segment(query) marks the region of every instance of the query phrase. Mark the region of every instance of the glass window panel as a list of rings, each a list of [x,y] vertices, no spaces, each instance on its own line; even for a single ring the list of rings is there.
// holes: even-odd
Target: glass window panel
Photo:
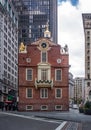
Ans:
[[[61,70],[59,69],[57,70],[56,71],[56,80],[61,80]]]
[[[27,69],[27,80],[32,80],[32,69]]]
[[[27,88],[27,98],[32,98],[32,89],[31,88]]]

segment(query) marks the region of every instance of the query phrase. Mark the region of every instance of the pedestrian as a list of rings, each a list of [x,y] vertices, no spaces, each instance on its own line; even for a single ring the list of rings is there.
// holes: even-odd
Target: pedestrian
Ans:
[[[4,103],[3,101],[1,106],[2,112],[4,109]]]
[[[12,106],[10,103],[8,106],[9,108],[9,112],[11,110]]]
[[[6,102],[5,107],[6,112],[8,109],[8,104]]]

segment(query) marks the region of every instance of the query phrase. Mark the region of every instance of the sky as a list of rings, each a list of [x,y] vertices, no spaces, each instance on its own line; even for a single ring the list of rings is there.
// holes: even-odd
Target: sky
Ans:
[[[84,32],[82,16],[82,13],[91,13],[91,0],[58,0],[58,42],[63,48],[67,43],[69,50],[69,63],[71,66],[69,70],[73,75],[75,77],[73,78],[78,77],[84,77],[85,75],[85,45]]]

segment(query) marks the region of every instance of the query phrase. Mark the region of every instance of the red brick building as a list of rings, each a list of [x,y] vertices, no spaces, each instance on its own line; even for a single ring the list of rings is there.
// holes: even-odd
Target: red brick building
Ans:
[[[69,90],[68,83],[69,63],[69,56],[67,51],[67,47],[66,45],[63,49],[60,45],[56,44],[55,45],[52,41],[47,38],[43,37],[45,38],[41,38],[35,42],[30,45],[24,46],[23,43],[21,44],[19,54],[19,103],[18,107],[20,111],[30,111],[28,110],[37,111],[45,110],[47,111],[64,110],[68,110],[69,108]]]

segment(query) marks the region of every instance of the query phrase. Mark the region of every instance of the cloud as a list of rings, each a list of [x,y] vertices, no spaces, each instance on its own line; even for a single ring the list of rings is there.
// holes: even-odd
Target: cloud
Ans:
[[[81,0],[80,0],[79,5],[80,5],[80,9],[82,13],[91,13],[91,0],[83,0],[85,1]]]
[[[83,0],[82,0],[79,1],[79,5],[75,7],[74,5],[73,7],[69,0],[65,2],[63,1],[58,7],[58,33],[59,31],[58,36],[58,43],[62,45],[60,46],[65,46],[63,45],[67,44],[69,48],[69,62],[71,66],[70,71],[75,77],[81,76],[84,77],[84,59],[85,61],[84,54],[85,56],[84,52],[85,48],[84,50],[84,32],[83,27],[82,14],[83,12],[87,12],[89,10],[90,12],[90,5],[88,10],[84,9],[87,7],[85,7],[87,3],[86,1],[88,0],[85,0],[84,1],[83,3]],[[90,0],[87,1],[91,2],[90,1]]]

